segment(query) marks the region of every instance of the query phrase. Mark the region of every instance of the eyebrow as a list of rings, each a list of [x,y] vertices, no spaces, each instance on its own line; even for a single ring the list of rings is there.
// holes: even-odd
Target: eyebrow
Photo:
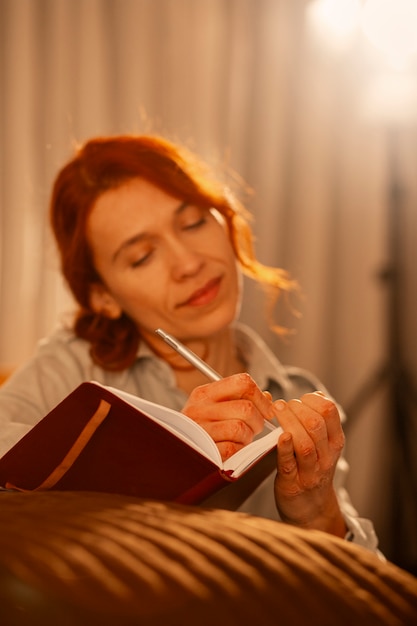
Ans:
[[[146,231],[141,233],[136,234],[124,241],[122,243],[116,250],[112,256],[112,262],[115,262],[117,258],[124,250],[146,238],[148,235]],[[175,209],[174,214],[176,216],[180,214],[189,204],[189,201],[184,201]]]

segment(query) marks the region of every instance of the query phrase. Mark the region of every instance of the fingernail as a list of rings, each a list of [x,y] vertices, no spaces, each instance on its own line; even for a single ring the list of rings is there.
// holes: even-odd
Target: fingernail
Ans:
[[[286,403],[282,398],[274,403],[274,407],[279,411],[283,411],[286,407]]]

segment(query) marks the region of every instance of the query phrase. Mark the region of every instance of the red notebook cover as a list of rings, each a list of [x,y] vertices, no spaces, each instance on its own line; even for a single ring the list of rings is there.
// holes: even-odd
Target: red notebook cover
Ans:
[[[122,494],[144,498],[174,501],[187,504],[197,504],[230,483],[230,477],[211,461],[160,425],[103,386],[88,381],[80,385],[38,423],[0,459],[0,486],[22,490],[48,489],[74,491],[80,490]],[[236,482],[242,483],[238,499],[242,501],[259,482],[272,470],[271,463],[258,463],[256,471],[249,471]],[[91,426],[93,416],[98,416],[99,424],[89,435],[90,439],[79,452],[73,450],[82,433],[86,433]],[[63,459],[69,468],[63,470]],[[249,479],[244,476],[253,473]]]

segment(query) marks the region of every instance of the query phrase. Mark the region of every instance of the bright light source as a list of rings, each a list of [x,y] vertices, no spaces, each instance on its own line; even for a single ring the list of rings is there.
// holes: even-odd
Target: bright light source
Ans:
[[[370,81],[361,99],[361,114],[366,120],[378,123],[382,122],[392,124],[407,124],[414,119],[417,108],[417,91],[414,79],[407,73],[391,72],[387,72],[374,78],[374,80]]]
[[[391,66],[401,70],[406,65],[410,58],[417,50],[417,0],[367,0],[363,8],[361,22],[363,31],[369,39],[387,58]]]
[[[314,0],[309,6],[307,10],[308,19],[319,35],[335,46],[342,46],[346,44],[354,34],[359,23],[361,6],[359,0]]]

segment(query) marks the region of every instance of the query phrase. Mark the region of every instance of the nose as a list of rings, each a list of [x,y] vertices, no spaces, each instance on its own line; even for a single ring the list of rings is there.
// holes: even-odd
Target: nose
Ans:
[[[198,252],[192,249],[181,241],[177,239],[171,242],[170,249],[169,262],[171,266],[171,274],[176,281],[181,281],[189,277],[194,276],[200,271],[204,264],[204,259]]]

